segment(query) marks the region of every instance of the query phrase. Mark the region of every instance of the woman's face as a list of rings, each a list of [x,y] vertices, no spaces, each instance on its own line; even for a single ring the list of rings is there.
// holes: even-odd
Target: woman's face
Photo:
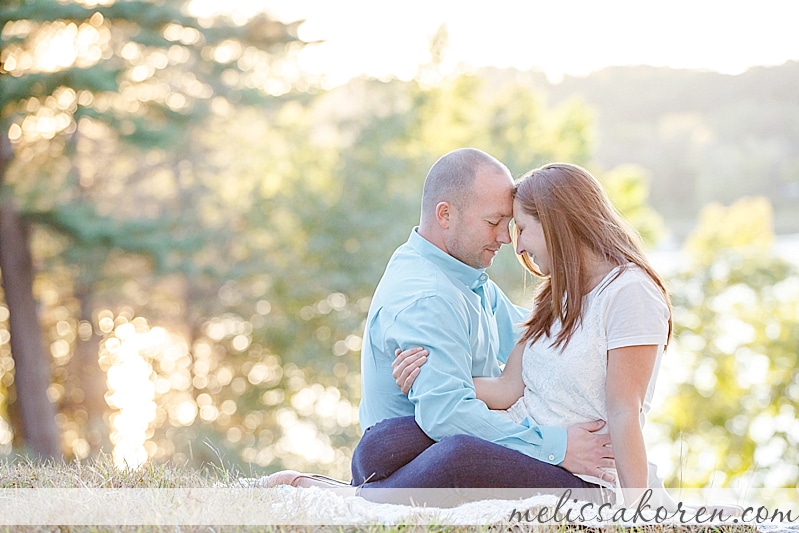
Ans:
[[[541,273],[548,276],[551,272],[551,265],[549,253],[547,249],[543,229],[541,223],[534,217],[524,212],[521,205],[518,201],[514,201],[514,220],[517,230],[516,253],[520,255],[524,254],[528,254],[534,263],[538,266]]]

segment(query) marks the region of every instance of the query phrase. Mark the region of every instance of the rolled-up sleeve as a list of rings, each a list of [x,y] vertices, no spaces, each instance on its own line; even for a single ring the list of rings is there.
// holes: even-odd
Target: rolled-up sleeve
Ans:
[[[415,417],[422,430],[435,440],[451,435],[468,434],[520,452],[550,464],[560,464],[565,456],[566,444],[566,430],[562,428],[535,426],[527,420],[519,425],[499,413],[491,410],[481,401],[476,398],[472,377],[469,318],[463,308],[437,295],[419,299],[397,314],[393,322],[386,330],[386,341],[403,349],[415,346],[423,346],[431,352],[408,396],[414,407]]]

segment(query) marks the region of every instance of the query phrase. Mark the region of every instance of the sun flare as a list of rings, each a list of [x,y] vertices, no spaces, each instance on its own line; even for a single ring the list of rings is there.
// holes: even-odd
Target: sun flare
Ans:
[[[148,439],[152,434],[157,412],[156,397],[164,391],[152,361],[166,359],[179,343],[167,330],[161,327],[150,328],[145,319],[138,317],[130,321],[117,317],[113,334],[107,338],[102,347],[102,360],[106,361],[108,393],[106,399],[113,412],[110,419],[111,430],[112,454],[115,464],[120,467],[136,468],[145,463],[152,454],[152,445],[148,445]]]

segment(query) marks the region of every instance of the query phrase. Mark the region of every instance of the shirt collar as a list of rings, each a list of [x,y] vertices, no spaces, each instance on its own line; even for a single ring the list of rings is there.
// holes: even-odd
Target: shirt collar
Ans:
[[[473,291],[482,286],[490,279],[484,269],[479,269],[469,266],[448,254],[427,240],[418,233],[418,227],[415,227],[412,231],[408,241],[409,245],[423,257],[427,259],[443,270],[447,274],[456,279]]]

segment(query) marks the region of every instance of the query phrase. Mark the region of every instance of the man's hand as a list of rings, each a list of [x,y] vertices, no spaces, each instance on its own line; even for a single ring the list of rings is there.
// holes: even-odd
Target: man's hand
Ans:
[[[577,424],[567,427],[567,445],[565,457],[561,465],[564,468],[574,474],[590,475],[611,483],[615,482],[615,476],[603,469],[616,468],[609,434],[599,434],[595,432],[605,427],[605,421],[599,420],[590,422]]]
[[[414,347],[404,351],[396,350],[395,355],[395,359],[392,363],[392,374],[403,393],[407,395],[413,383],[420,372],[420,368],[426,360],[429,353],[427,350],[421,347]]]

